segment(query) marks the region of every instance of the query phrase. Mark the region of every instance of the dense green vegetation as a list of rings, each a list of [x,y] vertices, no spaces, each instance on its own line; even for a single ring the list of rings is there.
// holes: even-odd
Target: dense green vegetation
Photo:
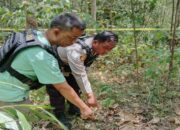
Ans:
[[[29,0],[25,1],[19,0],[0,0],[0,38],[1,44],[7,34],[13,30],[23,29],[28,25],[27,17],[33,17],[32,21],[37,24],[39,29],[47,29],[50,21],[55,15],[65,11],[75,12],[81,16],[87,23],[88,28],[86,33],[91,34],[96,31],[91,29],[95,29],[98,31],[105,29],[111,29],[117,32],[119,36],[119,43],[113,51],[107,55],[99,58],[93,66],[90,72],[90,77],[95,90],[98,96],[99,101],[106,110],[116,104],[121,108],[125,110],[128,108],[133,111],[136,108],[141,108],[145,110],[143,114],[146,119],[145,123],[156,117],[166,118],[167,117],[176,115],[175,111],[180,109],[180,37],[180,5],[178,5],[178,0],[110,0],[96,0],[97,11],[93,10],[92,1],[82,0]],[[32,92],[31,97],[32,101],[37,104],[46,104],[43,102],[47,102],[47,96],[45,96],[44,88],[36,92]],[[31,113],[36,113],[34,117],[28,119],[27,123],[29,122],[35,126],[34,122],[40,119],[47,120],[53,120],[51,116],[42,114],[45,110],[40,113],[34,107]],[[10,110],[9,113],[16,115],[16,118],[24,120],[23,116],[14,110]],[[171,129],[175,127],[176,123],[170,125],[167,129]],[[120,30],[120,28],[131,28],[131,30]],[[140,28],[143,30],[135,30],[135,28]],[[38,123],[43,127],[42,122]],[[148,28],[148,30],[142,29],[144,28]],[[92,17],[96,14],[95,18]]]

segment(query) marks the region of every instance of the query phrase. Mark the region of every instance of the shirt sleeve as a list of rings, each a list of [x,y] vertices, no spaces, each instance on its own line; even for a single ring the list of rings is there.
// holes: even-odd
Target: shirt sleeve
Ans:
[[[45,84],[55,84],[65,82],[65,79],[61,71],[60,70],[58,63],[54,56],[53,56],[43,49],[41,48],[35,48],[34,52],[32,53],[35,53],[28,56],[30,60],[30,64],[32,65],[32,69],[33,69],[36,76],[40,83]]]
[[[81,61],[80,59],[81,53],[76,50],[70,49],[72,50],[67,50],[67,53],[68,63],[72,71],[72,73],[76,80],[79,86],[83,93],[91,93],[92,91],[92,89],[90,83],[88,79],[87,73],[85,68],[87,68],[84,65],[84,61]]]

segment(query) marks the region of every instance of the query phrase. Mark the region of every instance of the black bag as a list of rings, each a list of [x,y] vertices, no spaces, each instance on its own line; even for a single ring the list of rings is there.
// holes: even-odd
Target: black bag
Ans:
[[[31,79],[15,70],[11,67],[11,64],[13,60],[16,56],[19,53],[27,48],[37,46],[44,48],[45,50],[51,54],[56,58],[58,58],[57,51],[56,52],[56,47],[52,47],[41,43],[36,37],[37,33],[36,32],[38,31],[34,30],[26,30],[28,31],[18,32],[13,32],[4,43],[2,47],[0,49],[0,72],[8,71],[11,75],[15,77],[22,82],[28,84],[31,88],[32,89],[36,89],[42,86],[42,85],[38,80],[36,81],[32,81]],[[60,63],[59,64],[60,66]]]

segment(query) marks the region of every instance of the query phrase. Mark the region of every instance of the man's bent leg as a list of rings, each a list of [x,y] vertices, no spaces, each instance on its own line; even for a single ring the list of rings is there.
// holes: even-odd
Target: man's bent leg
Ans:
[[[63,123],[68,129],[71,129],[71,125],[69,120],[66,118],[65,113],[65,98],[52,86],[54,85],[47,85],[46,88],[48,95],[49,93],[50,103],[53,108],[54,106],[53,112],[57,119]]]
[[[60,114],[64,113],[65,109],[65,98],[52,86],[54,85],[47,85],[46,88],[48,95],[49,93],[50,102],[51,106],[55,109],[53,111],[56,117],[58,118]]]
[[[68,83],[75,91],[80,98],[81,93],[80,90],[80,89],[76,81],[76,80],[72,74],[71,74],[67,77],[65,77],[67,82],[68,82]],[[79,108],[78,108],[74,105],[72,103],[68,102],[69,104],[69,111],[68,109],[69,114],[73,115],[80,116],[80,112]]]

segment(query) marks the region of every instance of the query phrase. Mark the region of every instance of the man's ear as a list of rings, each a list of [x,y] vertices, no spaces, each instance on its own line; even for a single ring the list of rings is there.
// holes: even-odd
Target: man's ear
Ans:
[[[98,43],[97,39],[96,41],[95,39],[93,42],[94,45],[97,45]]]
[[[60,34],[61,33],[61,29],[59,28],[54,28],[53,31],[56,36]]]

